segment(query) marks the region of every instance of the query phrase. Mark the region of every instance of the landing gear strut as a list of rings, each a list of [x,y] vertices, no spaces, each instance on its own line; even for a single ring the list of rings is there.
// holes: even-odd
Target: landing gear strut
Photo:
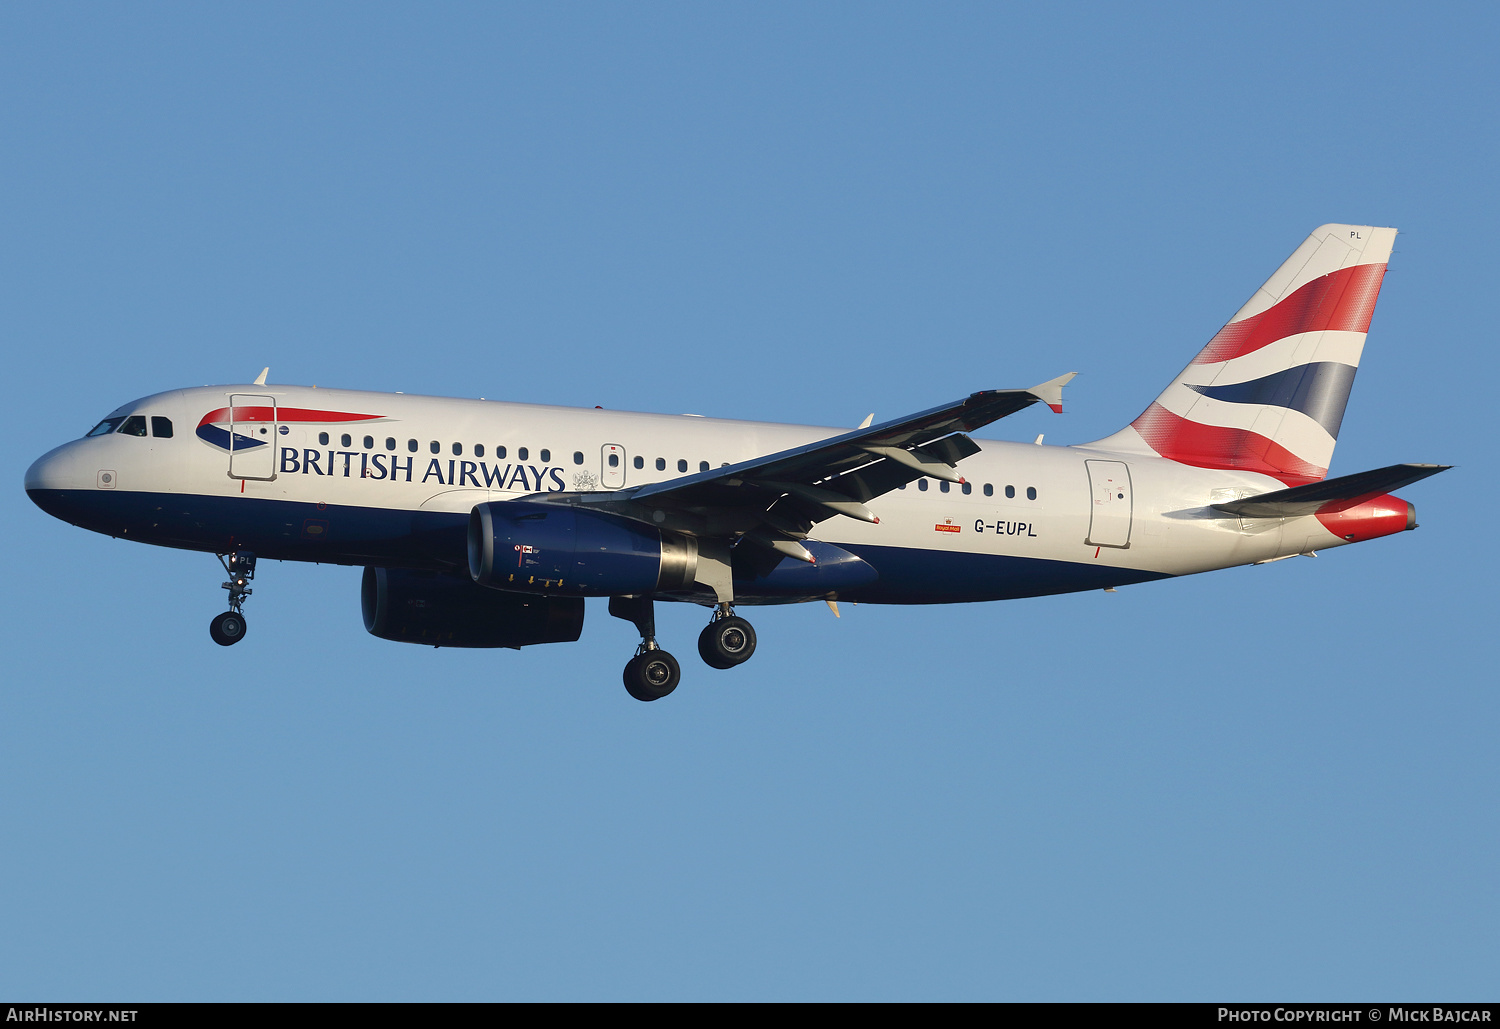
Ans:
[[[646,597],[612,597],[609,602],[609,614],[633,622],[643,639],[635,655],[625,666],[623,679],[626,690],[633,698],[645,702],[654,701],[671,693],[679,685],[681,674],[679,664],[673,656],[660,648],[656,642],[653,601]]]
[[[757,643],[755,631],[748,621],[733,614],[730,603],[721,603],[716,606],[713,618],[700,634],[698,645],[700,655],[707,664],[716,669],[728,669],[743,663],[753,655]]]
[[[256,559],[253,553],[246,551],[237,551],[227,555],[217,555],[230,579],[221,585],[229,592],[229,610],[215,617],[210,623],[210,634],[214,642],[222,646],[230,646],[242,639],[247,627],[242,609],[245,598],[253,592],[247,585],[254,578]]]

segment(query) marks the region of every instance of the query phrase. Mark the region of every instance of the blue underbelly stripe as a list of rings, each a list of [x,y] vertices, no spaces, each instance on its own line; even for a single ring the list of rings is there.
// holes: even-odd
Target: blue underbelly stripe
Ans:
[[[110,490],[32,490],[29,495],[45,512],[82,527],[121,538],[182,549],[223,553],[240,547],[267,559],[467,572],[467,513],[412,511],[232,496],[226,497]],[[928,604],[998,600],[1081,591],[1171,577],[1166,573],[1115,568],[1088,563],[859,544],[838,545],[876,569],[876,581],[838,592],[839,598],[864,603]],[[746,583],[743,604],[786,602],[788,598]]]

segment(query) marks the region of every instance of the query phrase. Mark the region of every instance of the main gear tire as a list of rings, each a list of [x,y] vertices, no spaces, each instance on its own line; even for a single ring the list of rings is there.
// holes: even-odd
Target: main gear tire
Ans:
[[[730,616],[710,622],[699,635],[698,646],[700,657],[711,667],[722,670],[734,667],[748,660],[754,653],[757,641],[755,631],[748,621],[737,616]]]
[[[653,649],[638,655],[625,665],[623,679],[626,690],[635,699],[645,702],[655,701],[671,693],[678,685],[681,677],[680,666],[676,659],[665,650]]]

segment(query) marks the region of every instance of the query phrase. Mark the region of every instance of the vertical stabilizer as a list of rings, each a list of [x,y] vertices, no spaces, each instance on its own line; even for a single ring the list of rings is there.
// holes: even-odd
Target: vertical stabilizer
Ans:
[[[1271,475],[1291,486],[1321,480],[1326,474],[1396,233],[1392,228],[1330,224],[1317,228],[1243,306],[1146,411],[1122,431],[1088,446],[1122,452],[1151,453],[1197,467],[1242,469]]]

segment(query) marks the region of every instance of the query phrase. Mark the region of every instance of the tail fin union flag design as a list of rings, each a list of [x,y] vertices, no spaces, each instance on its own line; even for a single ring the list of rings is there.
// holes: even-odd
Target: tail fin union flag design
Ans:
[[[1271,475],[1290,486],[1322,480],[1327,472],[1386,268],[1395,231],[1358,226],[1329,225],[1319,228],[1197,356],[1158,399],[1130,425],[1141,441],[1159,456],[1198,467],[1246,470]]]
[[[199,439],[220,450],[242,452],[275,443],[272,439],[259,439],[230,429],[259,423],[263,426],[275,423],[285,426],[289,424],[315,424],[346,423],[379,420],[384,416],[378,415],[295,408],[276,408],[265,406],[241,406],[233,408],[221,408],[205,414],[196,428],[195,433]]]

